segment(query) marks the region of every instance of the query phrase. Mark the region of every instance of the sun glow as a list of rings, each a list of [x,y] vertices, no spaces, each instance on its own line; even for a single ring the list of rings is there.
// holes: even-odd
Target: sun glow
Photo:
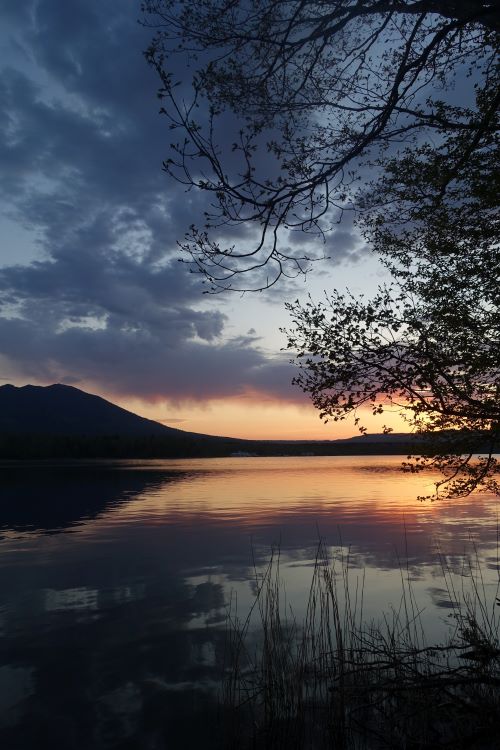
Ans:
[[[164,401],[155,403],[150,403],[137,399],[120,399],[110,394],[109,398],[122,407],[148,418],[182,430],[213,435],[251,439],[288,440],[332,440],[352,437],[360,434],[352,419],[324,424],[320,418],[317,410],[309,403],[301,405],[264,399],[256,394],[235,399],[215,400],[197,403],[187,402],[179,404]],[[385,424],[396,432],[407,432],[408,427],[399,414],[389,411],[378,417],[373,417],[368,408],[361,416],[361,420],[371,433],[381,433]]]

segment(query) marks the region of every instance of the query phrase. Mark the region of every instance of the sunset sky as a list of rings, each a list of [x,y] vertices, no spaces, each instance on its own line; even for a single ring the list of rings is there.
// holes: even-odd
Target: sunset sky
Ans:
[[[3,382],[45,384],[64,382],[98,394],[140,414],[183,429],[221,435],[292,439],[330,439],[357,434],[353,423],[324,426],[305,396],[290,383],[294,373],[280,328],[289,324],[283,301],[311,295],[316,299],[333,286],[370,294],[384,274],[347,219],[328,236],[324,252],[328,256],[307,279],[285,284],[261,295],[204,295],[200,279],[180,263],[177,245],[192,222],[201,224],[205,198],[173,181],[160,169],[169,147],[168,123],[158,114],[157,79],[141,55],[152,34],[137,23],[140,3],[132,0],[4,1],[0,8],[0,159],[2,175],[0,186],[0,375]],[[401,430],[405,427],[394,415],[368,423],[372,431],[380,431],[383,422]]]

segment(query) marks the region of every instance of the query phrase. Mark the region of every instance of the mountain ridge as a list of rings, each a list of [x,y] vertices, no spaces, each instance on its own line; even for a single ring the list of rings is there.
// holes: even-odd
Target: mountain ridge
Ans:
[[[193,435],[197,434],[177,429],[143,417],[116,405],[100,396],[86,392],[73,386],[58,383],[47,386],[26,385],[17,387],[11,384],[0,385],[0,433],[9,434],[84,435],[94,436],[111,435],[143,436],[150,435],[166,436]]]
[[[334,440],[253,440],[188,432],[141,417],[98,396],[69,385],[59,384],[43,386],[6,384],[0,387],[0,459],[50,458],[163,458],[243,456],[332,455],[368,455],[388,453],[404,454],[409,452],[419,439],[409,434],[370,435]]]

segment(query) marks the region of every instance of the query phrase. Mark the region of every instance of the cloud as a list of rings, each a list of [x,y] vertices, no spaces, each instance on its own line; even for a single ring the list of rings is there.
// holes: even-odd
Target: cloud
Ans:
[[[81,380],[97,383],[120,396],[135,396],[149,400],[162,399],[202,401],[206,399],[236,397],[252,390],[282,400],[300,402],[304,399],[291,385],[292,368],[284,358],[270,359],[257,349],[250,347],[242,348],[239,339],[214,345],[192,341],[179,342],[169,338],[168,333],[156,334],[149,329],[131,330],[108,327],[97,330],[81,327],[71,327],[57,334],[42,323],[37,327],[32,321],[0,319],[0,338],[4,355],[16,362],[20,373],[29,378],[47,382],[60,381],[77,383]]]
[[[252,328],[245,337],[228,339],[225,301],[202,298],[199,279],[178,262],[177,242],[207,206],[204,194],[188,191],[161,172],[161,160],[168,155],[168,132],[154,97],[158,82],[141,55],[152,33],[137,24],[138,4],[132,0],[89,3],[85,0],[40,0],[1,7],[0,13],[8,33],[3,48],[10,52],[0,72],[0,146],[2,211],[32,233],[38,257],[28,265],[11,263],[0,268],[0,354],[21,377],[43,382],[58,380],[69,382],[91,381],[108,392],[145,398],[202,399],[237,395],[252,389],[285,400],[301,400],[290,384],[293,369],[282,357],[270,358],[262,350]],[[232,230],[231,241],[248,240],[254,230],[243,228],[239,234]]]

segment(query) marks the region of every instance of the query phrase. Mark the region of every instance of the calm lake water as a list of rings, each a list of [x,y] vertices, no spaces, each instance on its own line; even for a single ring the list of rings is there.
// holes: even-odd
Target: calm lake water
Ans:
[[[485,598],[492,605],[498,583],[498,498],[483,494],[460,500],[422,503],[415,498],[432,490],[432,476],[409,476],[399,471],[400,457],[249,458],[103,463],[1,468],[0,501],[0,746],[6,750],[117,748],[125,750],[220,748],[216,695],[224,652],[225,622],[230,600],[243,618],[254,600],[255,577],[264,571],[273,546],[279,545],[283,580],[289,602],[299,620],[304,608],[319,537],[337,554],[349,555],[350,578],[354,586],[364,580],[364,614],[369,621],[401,603],[401,578],[409,577],[430,641],[442,639],[449,625],[452,602],[445,578],[451,576],[458,598],[474,579],[484,586]]]

